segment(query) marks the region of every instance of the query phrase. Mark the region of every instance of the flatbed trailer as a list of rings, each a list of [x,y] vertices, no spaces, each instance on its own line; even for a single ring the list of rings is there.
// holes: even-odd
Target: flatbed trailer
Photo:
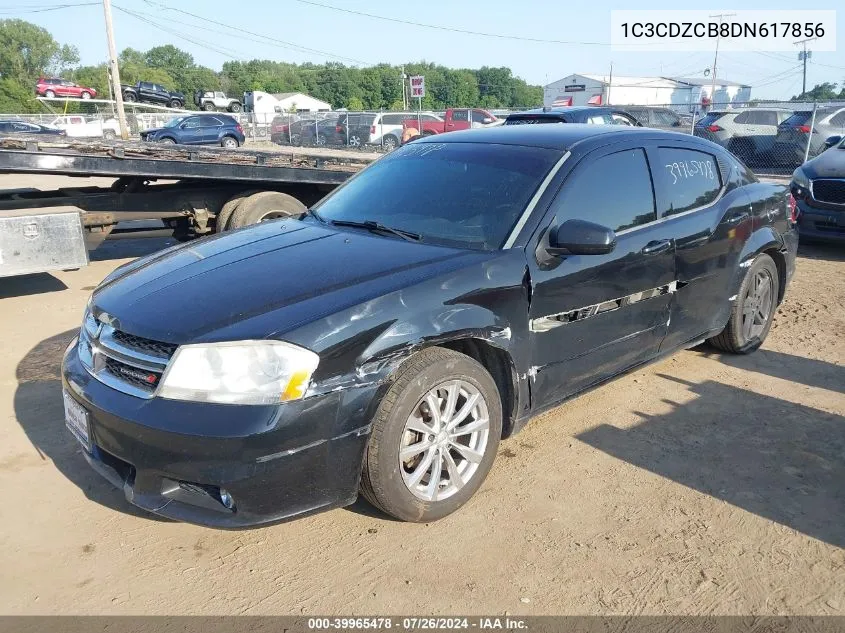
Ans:
[[[36,136],[0,137],[0,174],[36,174],[84,177],[98,176],[116,179],[110,187],[86,186],[44,190],[20,188],[0,191],[0,277],[37,271],[40,253],[50,253],[50,262],[44,261],[43,270],[77,267],[82,259],[78,250],[70,253],[73,240],[62,240],[55,244],[44,244],[45,239],[56,241],[57,231],[69,231],[67,214],[75,208],[87,251],[95,249],[106,237],[170,235],[182,241],[280,216],[298,214],[381,155],[376,153],[318,148],[288,148],[279,151],[233,150],[202,146],[188,146],[81,139],[46,139]],[[155,228],[137,225],[139,220],[157,220],[162,224]]]

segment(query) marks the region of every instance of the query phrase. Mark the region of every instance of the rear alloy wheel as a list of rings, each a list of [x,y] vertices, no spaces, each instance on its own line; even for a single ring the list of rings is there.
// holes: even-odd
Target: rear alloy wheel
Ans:
[[[363,140],[361,136],[357,134],[353,134],[349,136],[348,145],[352,147],[361,147],[363,144]]]
[[[502,410],[497,386],[483,366],[468,356],[444,348],[429,348],[414,355],[398,370],[374,417],[372,434],[365,457],[360,489],[369,502],[392,516],[404,521],[425,522],[441,519],[459,508],[478,490],[492,467],[502,432]]]
[[[215,107],[213,103],[211,102],[205,102],[203,105],[203,110],[209,112],[214,111]]]
[[[399,139],[392,135],[388,135],[383,138],[383,146],[386,151],[392,151],[398,147],[400,143]]]
[[[709,343],[721,350],[732,353],[743,354],[751,353],[761,346],[769,333],[778,304],[779,280],[777,266],[769,255],[761,254],[756,257],[747,271],[733,304],[729,320],[724,330],[718,336],[708,339]]]
[[[171,100],[169,104],[170,108],[177,109],[181,109],[184,105],[178,100],[173,99],[175,100]]]
[[[243,200],[232,214],[228,228],[234,229],[259,223],[265,221],[293,216],[298,216],[305,212],[306,208],[300,201],[287,194],[273,191],[264,191],[251,195]]]
[[[51,99],[55,97],[55,92],[52,90],[47,90],[46,92],[45,90],[44,96]]]
[[[225,136],[221,142],[221,147],[228,149],[235,149],[239,147],[238,141],[233,137],[229,136]]]

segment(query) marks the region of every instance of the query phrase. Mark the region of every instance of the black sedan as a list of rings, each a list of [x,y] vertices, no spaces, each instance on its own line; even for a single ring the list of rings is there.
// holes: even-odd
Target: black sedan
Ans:
[[[791,188],[797,207],[798,226],[802,239],[845,243],[845,137],[830,137],[827,144],[830,148],[795,170],[792,177]]]
[[[353,503],[359,491],[382,511],[406,521],[434,521],[458,509],[478,490],[493,465],[500,439],[521,430],[533,416],[588,388],[665,354],[708,340],[726,353],[751,353],[765,340],[794,270],[797,241],[785,186],[759,182],[726,150],[702,139],[653,130],[601,125],[541,125],[469,130],[418,140],[378,160],[303,214],[261,223],[160,252],[119,267],[94,290],[79,335],[66,350],[62,371],[66,420],[90,464],[139,507],[169,517],[223,528],[261,524]]]
[[[66,136],[66,131],[45,125],[13,120],[0,120],[0,134],[19,135],[28,135],[30,134],[43,135]]]

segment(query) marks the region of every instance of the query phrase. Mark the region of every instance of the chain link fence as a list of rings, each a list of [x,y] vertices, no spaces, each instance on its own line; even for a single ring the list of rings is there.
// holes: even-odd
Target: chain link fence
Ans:
[[[694,135],[724,146],[758,174],[788,174],[804,161],[822,153],[835,137],[845,137],[845,100],[818,102],[760,102],[734,103],[729,107],[716,106],[691,112],[688,105],[665,104],[648,106],[615,104],[611,107],[627,113],[645,126]],[[390,151],[403,143],[408,133],[424,136],[468,128],[500,125],[512,110],[469,108],[457,108],[444,111],[342,111],[307,113],[201,113],[231,116],[241,124],[249,146],[317,146],[369,151]],[[92,114],[0,115],[0,120],[8,119],[63,128],[69,137],[114,138],[120,135],[116,119],[108,111]],[[176,117],[194,113],[161,110],[146,112],[134,106],[126,113],[131,135],[136,139],[141,130],[163,126]],[[613,116],[615,123],[626,124],[625,117]]]

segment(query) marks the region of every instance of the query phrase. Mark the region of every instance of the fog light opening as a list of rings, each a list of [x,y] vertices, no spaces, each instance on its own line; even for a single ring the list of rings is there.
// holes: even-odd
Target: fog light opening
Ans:
[[[219,497],[221,502],[223,506],[230,510],[234,510],[235,505],[234,500],[230,493],[224,489],[220,489]]]

